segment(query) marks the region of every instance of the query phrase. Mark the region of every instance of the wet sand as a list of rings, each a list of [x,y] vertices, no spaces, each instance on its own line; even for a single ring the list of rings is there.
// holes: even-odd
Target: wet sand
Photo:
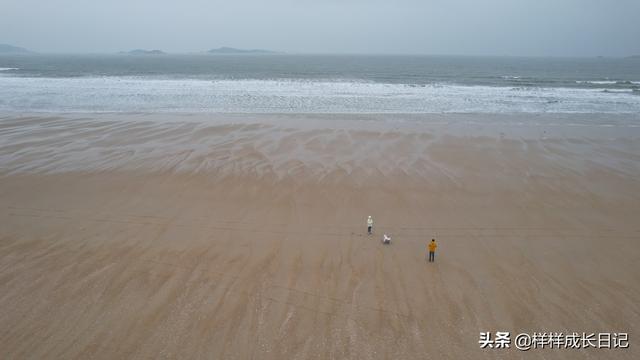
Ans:
[[[581,116],[503,115],[480,120],[471,115],[404,115],[385,120],[388,115],[96,115],[0,116],[0,350],[5,358],[270,359],[579,358],[635,359],[638,355],[636,338],[640,325],[640,129],[624,118],[585,118]],[[478,343],[480,331],[541,332],[628,332],[631,348],[615,350],[481,350]],[[439,241],[435,264],[425,262],[426,244],[433,236]],[[366,215],[374,216],[374,236],[366,236]],[[383,246],[380,242],[383,232],[392,235],[393,245]]]

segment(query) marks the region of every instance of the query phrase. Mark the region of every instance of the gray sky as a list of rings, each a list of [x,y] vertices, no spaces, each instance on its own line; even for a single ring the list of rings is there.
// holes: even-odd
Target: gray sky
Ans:
[[[0,0],[0,43],[6,43],[44,52],[113,52],[135,48],[160,49],[171,52],[194,52],[222,46],[269,49],[297,53],[397,53],[481,55],[624,56],[640,53],[640,0],[308,0],[187,0],[175,1],[153,0]]]

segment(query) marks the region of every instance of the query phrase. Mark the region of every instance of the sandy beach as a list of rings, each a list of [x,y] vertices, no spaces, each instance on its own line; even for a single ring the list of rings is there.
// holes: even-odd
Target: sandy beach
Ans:
[[[440,115],[165,115],[154,114],[76,115],[0,115],[0,357],[10,359],[485,359],[495,358],[558,359],[638,359],[637,338],[640,324],[640,130],[628,116],[536,115]],[[478,342],[481,331],[538,332],[628,332],[629,349],[549,350],[481,349]],[[426,244],[432,237],[439,241],[434,263],[426,262]],[[374,216],[374,235],[366,236],[366,216]],[[382,234],[391,234],[392,246],[381,245]]]

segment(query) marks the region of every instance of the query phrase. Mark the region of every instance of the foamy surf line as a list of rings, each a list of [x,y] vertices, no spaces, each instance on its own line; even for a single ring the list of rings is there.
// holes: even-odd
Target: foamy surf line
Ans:
[[[584,84],[605,85],[612,85],[616,84],[621,85],[640,85],[640,81],[615,80],[595,80],[597,81],[591,80],[579,80],[575,82],[578,84]]]
[[[52,78],[0,76],[0,112],[183,112],[258,113],[594,113],[623,114],[640,113],[640,97],[636,90],[608,91],[603,89],[512,87],[442,84],[414,85],[342,80],[338,81],[293,79],[289,80],[214,80],[192,79],[162,79],[143,77],[104,77]]]

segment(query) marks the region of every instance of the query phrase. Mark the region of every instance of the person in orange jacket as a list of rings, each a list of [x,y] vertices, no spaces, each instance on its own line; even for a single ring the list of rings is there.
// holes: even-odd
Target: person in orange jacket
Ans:
[[[435,260],[435,251],[437,247],[437,245],[434,238],[428,245],[429,256],[428,259],[429,262],[434,262]]]

